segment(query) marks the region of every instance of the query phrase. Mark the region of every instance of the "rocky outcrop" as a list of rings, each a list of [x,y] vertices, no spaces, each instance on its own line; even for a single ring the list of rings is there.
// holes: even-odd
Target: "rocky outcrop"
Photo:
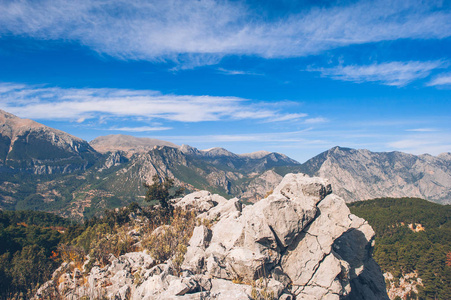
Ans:
[[[287,174],[270,196],[253,205],[245,206],[237,199],[228,200],[204,191],[191,194],[177,201],[176,206],[195,212],[203,223],[195,228],[179,271],[174,267],[171,261],[156,265],[147,253],[130,253],[114,259],[105,268],[93,267],[83,285],[73,271],[61,280],[61,275],[55,275],[52,283],[45,284],[38,292],[36,298],[57,294],[64,299],[70,299],[71,295],[93,297],[103,296],[112,299],[388,299],[383,275],[371,256],[374,233],[366,221],[351,214],[343,199],[333,194],[331,186],[325,179],[309,177],[303,174]]]
[[[419,292],[419,290],[423,287],[423,283],[421,278],[419,278],[417,273],[415,272],[404,274],[399,278],[395,278],[392,273],[388,272],[383,274],[385,279],[387,283],[388,293],[390,299],[394,299],[398,297],[402,299],[414,299]]]
[[[373,152],[362,149],[357,150],[347,148],[335,147],[303,163],[301,168],[303,172],[313,176],[327,178],[334,187],[334,192],[348,202],[385,197],[417,197],[444,204],[451,203],[451,153],[445,153],[435,156],[427,155],[415,155],[399,152]]]

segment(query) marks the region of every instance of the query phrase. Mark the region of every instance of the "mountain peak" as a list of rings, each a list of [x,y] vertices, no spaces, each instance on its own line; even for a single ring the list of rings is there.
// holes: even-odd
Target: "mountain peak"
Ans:
[[[57,135],[65,140],[70,143],[70,140],[75,140],[81,143],[83,140],[79,138],[62,131],[49,127],[37,122],[30,119],[21,118],[15,115],[0,109],[0,135],[6,136],[14,142],[18,136],[22,135],[27,132],[34,131],[44,131],[54,135]]]
[[[223,148],[219,147],[215,147],[213,148],[208,149],[204,150],[201,150],[202,153],[207,156],[221,156],[236,157],[237,155]]]
[[[77,170],[84,170],[88,165],[92,164],[98,154],[92,149],[86,141],[59,130],[54,129],[28,119],[23,119],[4,111],[0,110],[0,162],[12,171],[24,171],[39,174],[68,173]]]
[[[184,144],[180,147],[180,151],[186,154],[193,155],[199,155],[200,153],[200,152],[197,148]]]
[[[175,144],[170,142],[157,139],[141,137],[136,137],[128,135],[118,134],[111,134],[113,135],[102,136],[98,137],[90,142],[90,145],[97,151],[103,153],[117,151],[122,151],[130,153],[143,152],[147,152],[151,150],[156,146],[166,146],[174,148],[179,148],[179,146]]]
[[[445,203],[449,201],[451,180],[449,173],[451,159],[451,155],[443,154],[438,156],[424,155],[415,155],[397,151],[389,152],[374,152],[364,149],[353,149],[336,146],[318,155],[304,163],[304,171],[311,175],[315,175],[329,179],[335,188],[335,192],[349,202],[380,197],[417,197]]]
[[[258,151],[249,153],[240,154],[239,156],[243,157],[247,157],[253,159],[259,159],[264,157],[272,153],[272,152],[261,150],[262,151]]]

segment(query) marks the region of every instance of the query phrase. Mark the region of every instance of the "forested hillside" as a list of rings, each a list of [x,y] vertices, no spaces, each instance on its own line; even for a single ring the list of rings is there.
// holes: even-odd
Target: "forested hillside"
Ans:
[[[13,298],[28,298],[38,285],[46,281],[60,262],[57,258],[57,248],[63,237],[63,232],[68,233],[68,229],[71,228],[71,222],[63,218],[49,213],[30,211],[0,211],[0,299]]]
[[[63,262],[75,262],[80,269],[88,254],[91,259],[87,270],[95,264],[105,264],[111,254],[118,256],[137,249],[131,247],[132,242],[136,243],[136,237],[129,236],[127,232],[136,227],[130,227],[126,225],[131,221],[131,216],[145,219],[148,223],[140,225],[150,232],[159,225],[168,223],[170,219],[161,214],[159,210],[151,207],[142,208],[133,202],[130,206],[117,210],[106,210],[102,218],[93,217],[80,224],[50,213],[31,211],[0,211],[0,299],[30,299],[41,285],[50,279],[52,274]],[[192,231],[194,219],[192,218],[187,222],[187,216],[174,214],[171,220],[172,224],[179,224],[178,231],[174,232],[173,243],[177,247],[169,247],[168,238],[165,234],[153,241],[154,250],[151,254],[157,258],[178,251],[180,242],[177,238],[181,236],[185,241],[185,247]],[[180,234],[188,228],[192,228],[189,234]]]
[[[378,199],[356,202],[348,204],[352,213],[367,220],[376,232],[376,244],[374,252],[374,257],[384,272],[391,272],[396,278],[409,273],[416,272],[423,281],[424,286],[419,291],[419,299],[451,299],[451,206],[435,204],[422,199],[412,198],[380,198]]]

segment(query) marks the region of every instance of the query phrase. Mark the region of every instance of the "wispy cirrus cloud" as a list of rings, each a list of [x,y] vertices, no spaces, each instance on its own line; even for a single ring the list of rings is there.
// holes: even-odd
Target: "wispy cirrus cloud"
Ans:
[[[400,151],[416,154],[422,154],[426,153],[434,155],[445,152],[450,152],[451,147],[451,143],[447,142],[451,140],[451,135],[446,133],[427,133],[423,132],[406,136],[402,138],[389,143],[388,144],[389,147],[394,148]]]
[[[1,108],[18,116],[34,119],[61,120],[72,120],[80,122],[90,119],[99,119],[107,117],[117,117],[121,118],[132,117],[138,119],[158,119],[166,121],[187,122],[219,121],[234,120],[259,120],[267,122],[286,121],[307,117],[306,113],[286,113],[280,110],[274,109],[274,103],[269,104],[252,102],[246,99],[235,97],[227,97],[162,94],[156,91],[102,88],[92,88],[80,89],[25,85],[5,83],[0,85]],[[170,129],[166,126],[157,126],[156,129],[152,127],[122,128],[115,128],[115,130],[133,131],[137,132]]]
[[[357,65],[339,66],[331,68],[310,68],[306,71],[313,71],[320,72],[322,77],[329,77],[337,80],[357,82],[357,83],[368,82],[378,82],[386,85],[395,86],[404,86],[418,79],[424,78],[430,75],[433,70],[446,67],[449,63],[442,61],[428,61],[424,62],[416,61],[410,61],[406,62],[391,62],[367,65]]]
[[[451,74],[442,74],[436,77],[428,83],[427,82],[427,86],[451,86]]]
[[[163,131],[172,129],[172,127],[161,127],[163,126],[157,127],[145,126],[142,126],[138,127],[112,127],[107,130],[115,131],[134,132],[146,132],[159,131]]]
[[[326,123],[330,121],[326,118],[321,117],[318,117],[314,118],[309,118],[304,121],[305,124],[315,124]]]
[[[191,142],[192,143],[202,143],[209,142],[207,143],[230,142],[260,142],[271,143],[275,142],[279,143],[284,142],[304,142],[309,143],[311,142],[308,138],[304,137],[305,133],[310,131],[311,128],[299,131],[279,132],[248,133],[250,134],[217,134],[211,135],[179,136],[161,136],[157,138],[164,139],[169,139],[177,141],[181,143]]]
[[[254,55],[267,58],[297,57],[320,53],[326,50],[352,45],[401,39],[441,39],[451,36],[451,12],[442,6],[440,1],[400,0],[385,0],[379,1],[365,0],[328,6],[310,6],[296,12],[269,19],[245,1],[183,0],[152,1],[139,0],[130,2],[121,0],[102,1],[82,0],[77,1],[61,0],[47,0],[37,1],[0,1],[0,36],[16,35],[48,40],[60,40],[77,42],[99,52],[121,59],[160,61],[169,60],[191,67],[217,63],[224,55]]]
[[[417,128],[413,129],[408,129],[405,131],[414,132],[433,132],[437,131],[437,129],[431,128]]]
[[[221,73],[227,75],[249,75],[260,76],[264,75],[264,74],[252,72],[240,70],[232,70],[221,68],[216,69]]]

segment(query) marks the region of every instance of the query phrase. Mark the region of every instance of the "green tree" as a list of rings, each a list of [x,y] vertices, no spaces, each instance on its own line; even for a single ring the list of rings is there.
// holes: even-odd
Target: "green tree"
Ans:
[[[176,197],[183,195],[184,189],[182,188],[174,188],[174,179],[170,178],[166,176],[163,181],[157,174],[152,177],[153,184],[144,183],[145,188],[147,188],[145,200],[148,202],[155,200],[158,201],[162,208],[167,212],[172,212],[172,206],[169,200]]]

